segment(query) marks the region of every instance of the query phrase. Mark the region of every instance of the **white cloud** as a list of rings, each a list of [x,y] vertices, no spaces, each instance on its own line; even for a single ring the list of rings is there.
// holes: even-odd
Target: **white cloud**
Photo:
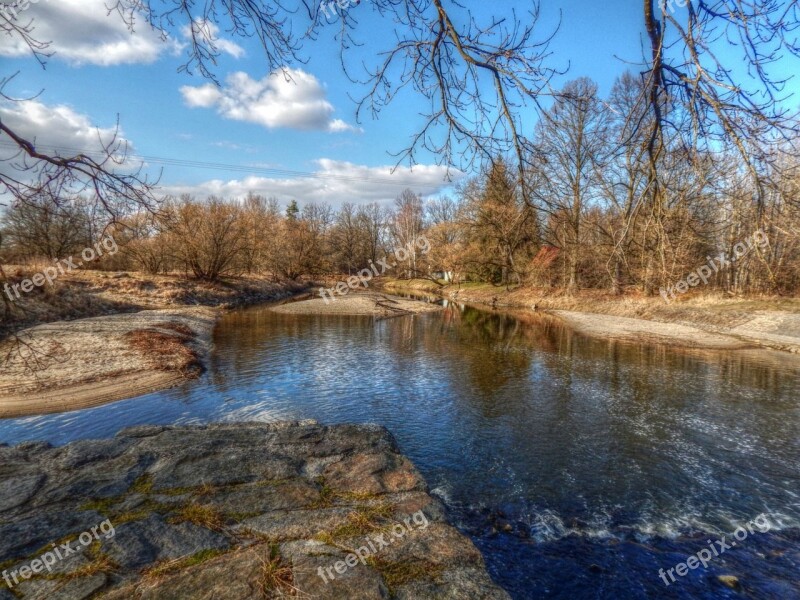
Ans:
[[[0,105],[0,118],[12,131],[49,153],[55,148],[60,155],[67,155],[82,151],[96,158],[95,153],[102,152],[104,146],[112,142],[116,133],[116,142],[121,143],[124,150],[126,143],[129,154],[133,150],[132,145],[116,127],[98,127],[92,123],[88,116],[80,113],[65,105],[50,106],[38,101],[32,100],[20,102],[7,102]],[[6,147],[2,147],[2,157],[8,156],[9,152]]]
[[[234,72],[226,78],[226,84],[220,88],[208,83],[200,86],[182,86],[180,90],[187,106],[194,108],[215,108],[221,116],[228,119],[256,123],[269,129],[282,128],[310,131],[328,131],[334,133],[361,130],[339,119],[333,119],[334,107],[327,99],[325,89],[316,77],[300,69],[288,69],[274,72],[260,80],[255,80],[243,72]]]
[[[183,34],[185,39],[190,40],[192,36],[192,29],[197,39],[215,47],[219,51],[230,55],[237,59],[245,56],[245,50],[235,42],[219,37],[219,27],[213,22],[197,19],[190,28],[189,24],[183,28]]]
[[[183,46],[171,38],[163,39],[161,34],[150,27],[143,18],[138,18],[133,34],[117,12],[109,12],[107,0],[46,0],[31,5],[18,19],[32,21],[34,39],[52,42],[47,51],[55,51],[54,58],[76,65],[90,64],[104,66],[154,62],[165,52],[177,53]],[[30,50],[18,36],[5,32],[0,37],[0,56],[30,56]]]
[[[96,127],[88,117],[64,105],[47,105],[37,101],[25,101],[16,103],[6,102],[0,103],[0,120],[19,136],[33,143],[35,148],[45,154],[53,154],[61,156],[73,156],[81,152],[99,161],[106,157],[104,147],[109,146],[119,164],[107,165],[117,172],[134,171],[141,165],[134,157],[130,157],[134,150],[132,145],[115,126],[105,127]],[[18,147],[4,135],[0,140],[0,173],[25,182],[32,182],[38,176],[37,161],[20,155]],[[10,198],[4,191],[0,196],[0,205],[7,204]],[[31,170],[26,170],[24,165],[35,167]]]
[[[353,126],[340,119],[333,119],[328,126],[328,130],[331,132],[361,131],[361,129]]]
[[[451,173],[453,181],[446,181],[446,167],[433,165],[420,165],[413,168],[401,167],[392,172],[392,166],[371,167],[329,159],[320,159],[316,161],[318,168],[312,175],[305,177],[272,178],[255,176],[226,181],[219,179],[207,181],[198,185],[168,186],[162,189],[163,193],[175,195],[186,193],[202,198],[211,195],[230,197],[243,197],[250,191],[267,196],[273,196],[283,200],[297,199],[300,203],[325,202],[338,207],[344,202],[363,204],[374,202],[385,203],[394,199],[407,187],[424,196],[431,196],[441,192],[463,176],[460,172]]]
[[[188,106],[193,108],[198,107],[209,108],[214,106],[222,97],[222,92],[213,84],[209,83],[196,87],[185,86],[181,88],[185,101]],[[191,93],[186,92],[187,89],[191,90]]]

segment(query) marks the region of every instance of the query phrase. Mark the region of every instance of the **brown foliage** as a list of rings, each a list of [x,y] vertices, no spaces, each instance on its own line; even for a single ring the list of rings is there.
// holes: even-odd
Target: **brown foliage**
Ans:
[[[189,347],[192,337],[192,332],[184,324],[168,324],[161,329],[172,329],[177,335],[170,334],[156,329],[137,329],[126,334],[125,338],[130,346],[141,353],[151,364],[156,370],[178,370],[188,378],[198,378],[202,373],[204,368],[197,352]]]

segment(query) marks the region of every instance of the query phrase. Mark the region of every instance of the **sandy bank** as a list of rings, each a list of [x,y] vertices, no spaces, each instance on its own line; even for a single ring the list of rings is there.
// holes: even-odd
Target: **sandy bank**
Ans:
[[[283,299],[306,288],[305,283],[276,282],[257,276],[231,277],[215,282],[196,280],[180,275],[153,275],[131,272],[76,271],[61,278],[54,284],[24,297],[10,307],[0,304],[0,418],[59,412],[91,407],[172,387],[201,374],[210,350],[214,323],[222,310]],[[31,267],[4,265],[6,272],[12,274],[12,281],[30,275]]]
[[[441,306],[416,300],[412,300],[375,292],[362,292],[339,297],[327,303],[320,298],[281,305],[271,309],[276,312],[287,314],[303,314],[357,316],[371,316],[379,318],[389,318],[413,314],[433,312],[442,310]]]
[[[735,337],[711,333],[696,327],[671,323],[663,323],[639,319],[590,313],[583,313],[557,310],[549,312],[561,318],[576,330],[589,335],[611,339],[657,343],[687,347],[718,349],[742,349],[753,346]]]
[[[147,310],[154,310],[201,306],[232,308],[276,301],[305,290],[306,284],[291,281],[275,282],[259,276],[228,277],[216,282],[197,280],[181,275],[154,275],[132,272],[118,272],[76,271],[59,278],[53,285],[43,287],[13,303],[10,310],[0,301],[0,340],[15,332],[41,324]],[[33,276],[34,268],[3,265],[4,270],[12,276],[9,282],[14,283]]]
[[[607,315],[554,310],[549,312],[565,320],[570,326],[583,333],[604,338],[671,345],[690,348],[721,349],[737,350],[759,348],[778,350],[800,354],[800,315],[786,312],[755,313],[746,323],[735,327],[723,327],[710,325],[698,326],[675,323],[669,323]]]
[[[718,350],[760,350],[767,349],[800,354],[800,300],[793,298],[729,298],[710,296],[687,297],[680,302],[666,304],[660,297],[616,296],[594,290],[584,290],[575,295],[518,286],[509,291],[483,284],[466,284],[460,288],[454,285],[440,287],[428,281],[417,280],[412,282],[390,281],[384,285],[384,289],[436,294],[454,301],[492,306],[502,310],[515,309],[526,311],[537,309],[557,316],[579,332],[601,338],[640,343],[654,343],[678,347]]]
[[[15,417],[75,410],[133,397],[175,386],[201,373],[211,346],[212,333],[219,311],[213,308],[195,307],[148,311],[45,324],[23,330],[18,335],[20,341],[8,340],[0,344],[0,356],[4,364],[0,376],[0,418]]]

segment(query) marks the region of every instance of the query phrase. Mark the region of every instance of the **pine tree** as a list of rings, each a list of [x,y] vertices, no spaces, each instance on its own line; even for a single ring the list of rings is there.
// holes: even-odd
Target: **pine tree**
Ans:
[[[296,221],[298,216],[300,212],[297,201],[292,199],[286,210],[286,218],[292,222]]]

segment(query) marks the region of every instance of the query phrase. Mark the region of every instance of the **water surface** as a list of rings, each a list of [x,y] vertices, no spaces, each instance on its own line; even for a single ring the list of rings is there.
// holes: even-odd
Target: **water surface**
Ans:
[[[123,427],[141,424],[182,424],[224,421],[316,419],[324,423],[371,422],[386,424],[450,510],[456,523],[482,549],[493,577],[516,598],[800,598],[800,409],[798,372],[792,361],[772,361],[766,353],[695,352],[590,339],[577,334],[546,314],[511,315],[451,304],[443,312],[378,322],[371,318],[280,315],[261,307],[227,314],[216,330],[216,348],[207,376],[183,387],[93,409],[65,414],[0,421],[0,441],[46,440],[59,445],[76,439],[111,437]],[[773,527],[768,533],[755,532],[733,549],[667,587],[657,573],[672,566],[764,513]],[[744,589],[736,593],[715,581],[720,574],[739,575]]]

